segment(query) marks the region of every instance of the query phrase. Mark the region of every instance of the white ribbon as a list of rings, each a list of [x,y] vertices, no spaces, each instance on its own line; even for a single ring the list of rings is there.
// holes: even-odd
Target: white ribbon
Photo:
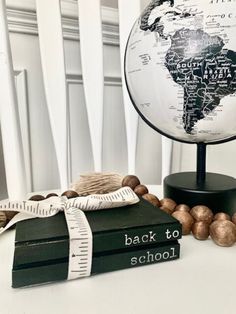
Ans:
[[[70,207],[65,213],[69,234],[70,243],[69,246],[69,256],[68,271],[68,275],[67,279],[70,280],[82,277],[90,276],[92,264],[92,251],[93,246],[92,242],[93,240],[92,236],[92,232],[84,212],[76,208]]]
[[[89,276],[91,272],[92,256],[92,233],[86,217],[83,211],[89,211],[120,207],[137,203],[140,200],[130,187],[124,187],[112,193],[98,195],[90,195],[86,197],[79,197],[71,199],[68,199],[64,196],[60,197],[54,196],[42,201],[4,201],[0,202],[0,211],[18,211],[19,213],[15,215],[5,227],[0,229],[0,234],[4,232],[14,224],[20,221],[35,218],[44,218],[56,215],[60,211],[64,211],[69,233],[69,255],[68,280],[82,277]]]

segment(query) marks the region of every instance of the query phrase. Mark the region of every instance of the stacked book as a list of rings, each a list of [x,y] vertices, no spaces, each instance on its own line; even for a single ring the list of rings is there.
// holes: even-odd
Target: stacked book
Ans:
[[[150,264],[179,259],[180,247],[178,240],[181,236],[181,224],[168,214],[144,200],[142,198],[139,203],[124,207],[87,212],[85,213],[91,229],[93,237],[93,247],[91,275],[101,273]],[[14,261],[12,273],[12,285],[14,288],[45,283],[58,281],[67,279],[68,272],[69,250],[69,236],[64,214],[62,212],[53,217],[47,218],[37,218],[17,223],[16,231]]]

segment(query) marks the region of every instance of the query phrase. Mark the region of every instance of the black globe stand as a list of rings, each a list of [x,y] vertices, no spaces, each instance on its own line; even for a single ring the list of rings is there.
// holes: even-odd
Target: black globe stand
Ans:
[[[197,172],[186,172],[171,174],[164,179],[164,196],[173,199],[178,204],[186,204],[192,207],[196,205],[205,205],[212,209],[213,213],[224,212],[232,216],[236,211],[236,180],[232,177],[220,174],[206,172],[206,143],[197,143]]]

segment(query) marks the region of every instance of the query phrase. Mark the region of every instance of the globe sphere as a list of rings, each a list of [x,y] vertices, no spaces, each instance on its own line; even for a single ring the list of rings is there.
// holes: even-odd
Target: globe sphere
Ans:
[[[135,23],[130,34],[127,45],[125,59],[125,72],[126,82],[130,96],[135,107],[140,115],[152,128],[169,137],[183,142],[194,143],[217,143],[233,139],[236,135],[236,21],[235,0],[152,0]]]

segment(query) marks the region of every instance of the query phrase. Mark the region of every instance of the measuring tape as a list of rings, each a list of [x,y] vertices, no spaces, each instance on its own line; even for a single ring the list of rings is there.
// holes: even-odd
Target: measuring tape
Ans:
[[[91,272],[92,258],[92,233],[86,217],[83,211],[89,211],[120,207],[137,203],[140,200],[130,187],[124,187],[112,193],[99,195],[99,194],[90,195],[85,197],[79,197],[71,199],[67,199],[65,196],[59,197],[53,197],[40,201],[10,201],[0,202],[0,211],[18,211],[19,213],[13,217],[9,223],[4,228],[0,228],[0,234],[2,233],[19,221],[35,218],[44,218],[56,215],[60,211],[64,211],[69,233],[69,253],[68,280],[69,280],[81,277],[89,276]]]
[[[86,217],[83,211],[77,208],[70,207],[69,209],[65,211],[65,215],[68,228],[69,236],[70,240],[69,253],[68,276],[68,280],[76,279],[76,278],[89,276],[91,272],[92,260],[92,233]]]

